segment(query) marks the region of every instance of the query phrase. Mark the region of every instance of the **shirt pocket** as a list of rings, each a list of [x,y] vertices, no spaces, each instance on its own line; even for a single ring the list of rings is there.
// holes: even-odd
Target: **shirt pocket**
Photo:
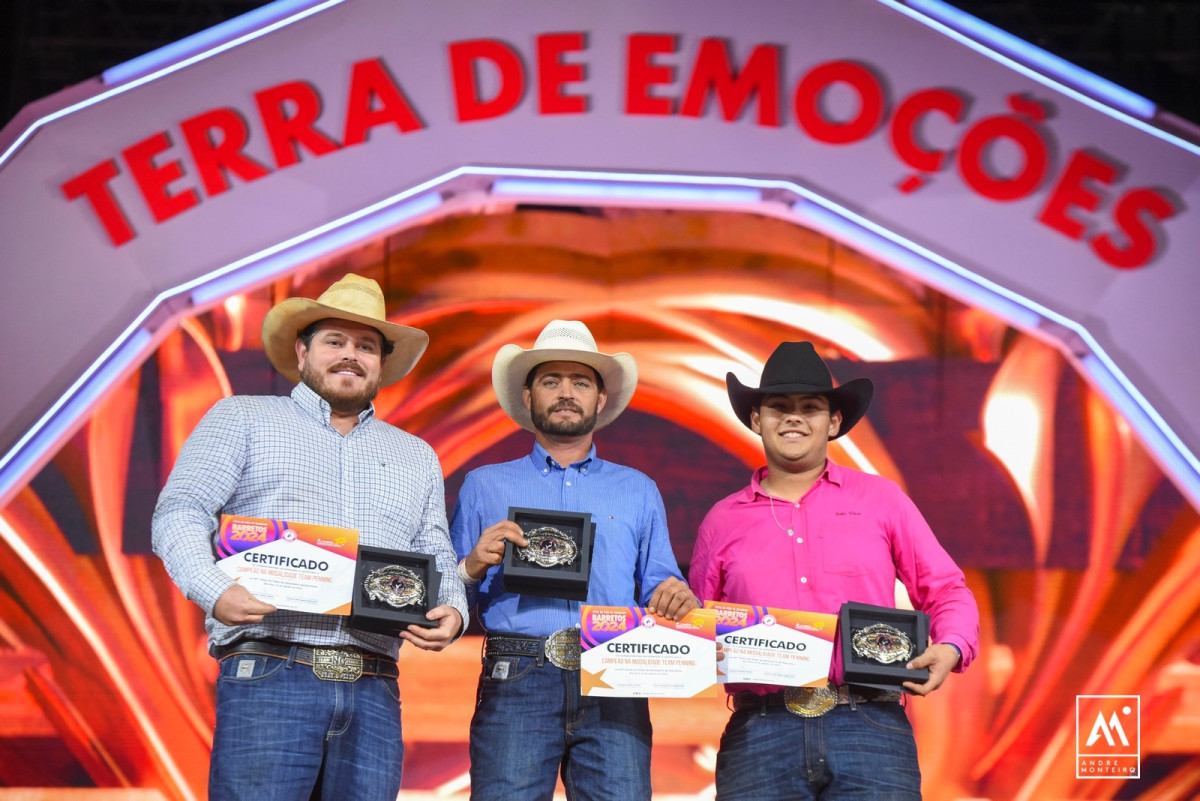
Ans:
[[[850,577],[864,576],[892,569],[890,550],[876,520],[865,515],[840,515],[820,530],[821,549],[823,560],[823,568],[826,573]]]

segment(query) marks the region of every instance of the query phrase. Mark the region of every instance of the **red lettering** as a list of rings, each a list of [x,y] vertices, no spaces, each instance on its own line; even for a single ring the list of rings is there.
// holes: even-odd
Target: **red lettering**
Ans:
[[[884,115],[884,91],[878,80],[865,66],[849,61],[833,61],[818,66],[804,76],[798,84],[794,96],[794,108],[798,124],[814,139],[825,144],[849,144],[865,138],[877,127]],[[838,83],[847,85],[858,97],[859,106],[856,114],[843,122],[828,119],[821,108],[821,98],[826,90]]]
[[[724,121],[736,121],[751,98],[756,94],[759,100],[758,125],[776,127],[780,125],[779,74],[780,54],[778,46],[760,45],[754,48],[740,73],[735,75],[729,52],[728,43],[721,39],[709,38],[701,42],[681,111],[682,116],[702,117],[708,96],[715,93],[720,102]]]
[[[1101,234],[1091,241],[1091,247],[1105,262],[1119,269],[1135,269],[1147,264],[1157,253],[1160,240],[1165,238],[1157,224],[1175,215],[1179,211],[1173,202],[1161,192],[1148,188],[1137,188],[1131,190],[1121,197],[1114,208],[1113,218],[1127,242],[1122,247],[1111,234]]]
[[[941,112],[953,123],[960,122],[966,105],[965,100],[954,92],[944,89],[929,89],[913,93],[898,106],[891,121],[890,133],[893,150],[904,163],[919,171],[933,173],[941,169],[948,151],[923,146],[919,141],[918,128],[924,117],[933,112]]]
[[[636,34],[629,37],[627,50],[626,79],[626,114],[668,116],[674,113],[674,102],[671,98],[651,96],[651,87],[668,85],[674,82],[675,70],[674,66],[655,64],[652,57],[661,54],[674,54],[677,48],[676,36],[665,34]]]
[[[1022,198],[1033,192],[1045,176],[1048,166],[1048,154],[1046,145],[1037,129],[1027,122],[1012,116],[994,116],[981,120],[969,129],[961,142],[958,161],[959,170],[968,186],[988,199],[999,201],[1010,201]],[[999,139],[1007,139],[1022,151],[1024,163],[1018,172],[1011,177],[993,176],[985,164],[990,149]]]
[[[114,246],[119,246],[133,239],[136,235],[108,186],[108,182],[120,173],[115,160],[109,159],[98,164],[63,183],[61,189],[68,200],[72,201],[80,197],[85,197]]]
[[[563,87],[569,83],[577,83],[586,79],[586,68],[584,64],[563,63],[562,56],[569,52],[582,52],[587,48],[584,33],[543,34],[537,37],[538,86],[539,90],[539,115],[587,113],[589,97],[585,95],[567,95]]]
[[[321,99],[315,87],[305,81],[292,81],[262,90],[254,95],[261,119],[278,168],[283,168],[299,162],[299,147],[303,147],[317,157],[339,150],[339,144],[313,126],[322,111]],[[293,113],[288,113],[289,106]]]
[[[1117,167],[1085,151],[1077,150],[1064,170],[1057,184],[1052,191],[1038,217],[1039,221],[1072,239],[1079,240],[1086,231],[1086,225],[1070,216],[1071,208],[1077,207],[1086,211],[1097,210],[1102,197],[1085,184],[1089,181],[1094,180],[1110,186],[1118,175]]]
[[[413,110],[402,90],[392,78],[381,59],[369,59],[354,63],[347,102],[346,118],[342,141],[343,147],[360,144],[367,141],[370,128],[392,123],[402,134],[423,129],[424,125]]]
[[[453,43],[448,47],[458,122],[464,122],[494,118],[510,112],[517,106],[525,92],[524,68],[517,52],[510,46],[497,40],[480,39]],[[489,61],[498,72],[499,86],[494,98],[482,99],[477,72],[477,67],[481,61]]]
[[[200,179],[208,196],[215,196],[229,189],[230,185],[227,179],[227,172],[232,172],[247,183],[270,174],[270,170],[242,152],[248,140],[248,130],[245,122],[235,110],[227,108],[218,108],[183,121],[180,127]]]
[[[184,170],[178,160],[173,160],[161,165],[154,164],[154,157],[170,148],[172,143],[166,132],[160,132],[123,150],[122,156],[156,222],[160,223],[198,204],[201,200],[195,190],[190,188],[173,196],[168,191],[169,184],[184,176]]]

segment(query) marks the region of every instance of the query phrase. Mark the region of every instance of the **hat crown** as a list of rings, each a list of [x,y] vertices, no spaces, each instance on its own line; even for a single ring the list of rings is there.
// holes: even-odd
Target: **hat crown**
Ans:
[[[333,284],[317,298],[317,303],[335,309],[349,313],[382,321],[386,320],[386,302],[379,284],[375,280],[352,274],[348,274]]]
[[[589,329],[581,321],[553,320],[545,326],[536,340],[532,350],[576,350],[592,353],[599,353],[598,348],[594,338]]]
[[[773,387],[794,386],[810,387],[816,390],[833,390],[832,376],[826,364],[816,351],[811,342],[803,342],[784,342],[771,354],[764,366],[760,386],[761,390],[766,391]]]

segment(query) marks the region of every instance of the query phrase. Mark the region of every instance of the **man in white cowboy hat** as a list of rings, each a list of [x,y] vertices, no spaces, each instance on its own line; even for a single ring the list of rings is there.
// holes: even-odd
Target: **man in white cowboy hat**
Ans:
[[[156,507],[152,528],[153,547],[182,593],[205,610],[209,652],[220,661],[208,796],[214,799],[346,798],[394,801],[399,791],[403,751],[396,664],[401,638],[423,649],[440,650],[461,634],[468,616],[465,590],[455,571],[456,558],[448,537],[442,472],[436,455],[425,442],[375,417],[372,400],[381,386],[395,382],[411,370],[428,345],[426,332],[387,321],[383,294],[376,281],[348,274],[316,299],[286,299],[270,310],[263,323],[263,348],[275,369],[298,384],[288,397],[234,396],[221,400],[205,415],[184,445]],[[281,610],[258,599],[215,565],[213,538],[221,514],[277,519],[356,529],[360,544],[434,555],[442,575],[438,603],[427,615],[434,627],[411,626],[397,638],[347,627],[345,617]]]
[[[784,342],[767,358],[759,388],[743,386],[731,372],[727,377],[728,394],[736,417],[761,438],[767,465],[754,472],[749,486],[716,503],[700,526],[688,577],[699,598],[837,615],[844,601],[895,607],[895,580],[903,582],[914,605],[930,615],[932,645],[906,664],[930,670],[928,681],[902,683],[911,694],[926,695],[939,687],[951,671],[963,671],[977,654],[978,609],[962,573],[936,539],[915,505],[893,481],[830,462],[827,443],[848,433],[865,415],[873,394],[873,383],[860,377],[835,388],[827,366],[810,342]],[[842,685],[842,664],[835,651],[828,687],[815,689],[742,684],[727,684],[734,710],[721,741],[715,774],[718,799],[859,798],[920,799],[921,787],[915,742],[899,693]],[[796,759],[780,760],[780,754],[801,755]]]
[[[581,601],[507,592],[502,564],[506,543],[529,544],[518,524],[507,519],[509,507],[590,513],[596,528],[587,600],[592,605],[643,606],[675,619],[699,605],[682,578],[670,544],[663,501],[654,483],[639,471],[598,458],[592,432],[612,422],[630,403],[637,381],[636,363],[628,353],[602,354],[582,322],[554,320],[544,328],[530,351],[509,343],[500,349],[493,362],[493,386],[503,411],[535,437],[531,454],[514,461],[482,467],[467,474],[452,515],[451,536],[462,561],[459,566],[487,633],[477,704],[470,731],[472,799],[552,799],[559,771],[569,799],[608,798],[649,799],[651,729],[646,699],[582,697],[579,670]]]

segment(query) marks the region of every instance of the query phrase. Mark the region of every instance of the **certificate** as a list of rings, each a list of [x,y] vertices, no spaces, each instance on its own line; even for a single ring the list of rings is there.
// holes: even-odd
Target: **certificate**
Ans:
[[[215,549],[218,567],[257,598],[282,609],[320,614],[350,615],[358,547],[358,530],[273,519],[224,515],[217,533]]]
[[[655,697],[676,698],[711,697],[716,695],[714,612],[702,609],[693,610],[678,621],[652,614],[641,608],[584,605],[582,609],[581,632],[581,688],[584,695],[619,697]]]
[[[715,613],[718,682],[723,683],[749,683],[788,686],[823,686],[827,682],[838,621],[837,615],[752,606],[716,601],[705,601],[704,608]]]

